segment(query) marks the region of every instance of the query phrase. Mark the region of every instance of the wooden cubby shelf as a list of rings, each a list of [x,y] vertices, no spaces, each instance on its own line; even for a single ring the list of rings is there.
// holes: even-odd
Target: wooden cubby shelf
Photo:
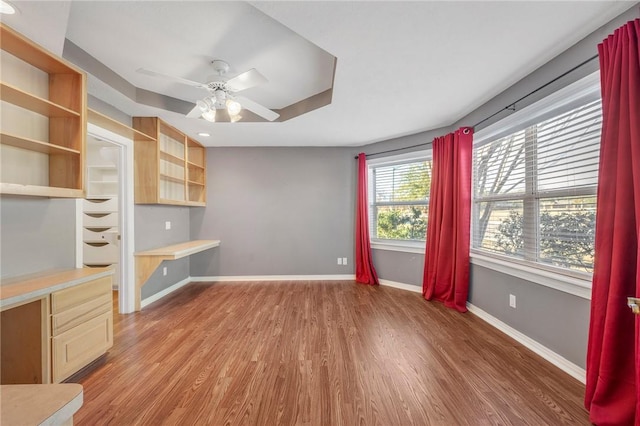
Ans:
[[[184,159],[168,153],[166,152],[160,151],[160,159],[165,160],[178,165],[184,166],[185,161]]]
[[[168,204],[186,206],[206,206],[206,150],[201,144],[156,117],[133,117],[133,126],[137,131],[150,136],[154,140],[147,140],[143,138],[135,138],[135,203],[140,204]]]
[[[0,99],[23,108],[48,117],[79,117],[80,113],[66,108],[51,102],[48,100],[34,95],[6,83],[0,82]]]
[[[24,137],[4,133],[0,133],[0,141],[3,145],[7,145],[46,154],[72,154],[79,155],[82,153],[78,150],[72,149],[61,146]]]
[[[0,166],[1,172],[0,193],[15,195],[80,198],[84,196],[84,173],[86,122],[86,76],[83,71],[41,47],[0,22],[1,75],[0,90],[2,132],[0,136]]]
[[[176,177],[170,175],[166,175],[161,173],[160,176],[160,178],[168,181],[179,183],[184,183],[184,179]]]

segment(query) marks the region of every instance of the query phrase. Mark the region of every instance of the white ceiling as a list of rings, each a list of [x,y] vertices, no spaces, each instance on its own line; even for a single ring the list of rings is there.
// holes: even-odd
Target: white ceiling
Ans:
[[[403,2],[308,1],[294,2],[158,2],[148,1],[102,2],[14,1],[21,13],[1,20],[60,55],[66,37],[135,86],[192,102],[204,95],[200,90],[135,73],[140,66],[202,82],[211,73],[206,62],[218,57],[232,63],[232,74],[256,67],[269,79],[269,84],[245,93],[270,108],[279,108],[324,90],[330,82],[329,58],[337,57],[332,104],[281,123],[211,123],[135,103],[94,77],[89,77],[89,93],[130,115],[157,115],[209,146],[355,146],[449,125],[464,116],[633,5],[632,1],[593,1],[541,2],[535,1]],[[211,134],[210,139],[195,136],[200,130]]]

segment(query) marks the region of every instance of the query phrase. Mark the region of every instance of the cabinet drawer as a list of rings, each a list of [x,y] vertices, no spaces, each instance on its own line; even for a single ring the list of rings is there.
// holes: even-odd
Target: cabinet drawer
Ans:
[[[111,295],[106,293],[83,304],[56,314],[52,315],[52,336],[56,336],[95,317],[112,309],[112,300]]]
[[[118,225],[118,213],[99,214],[89,215],[85,213],[83,216],[83,226],[86,227],[102,228],[117,227]]]
[[[111,298],[112,286],[112,281],[110,276],[95,280],[73,287],[56,292],[51,294],[51,313],[56,314],[64,311],[84,304],[90,301],[101,297],[106,294]]]
[[[96,264],[109,265],[118,262],[119,258],[119,248],[116,244],[96,245],[92,245],[85,243],[83,245],[83,263],[88,264]]]
[[[54,383],[58,383],[78,371],[103,354],[113,345],[113,313],[109,311],[95,318],[52,338],[52,379]]]
[[[85,228],[82,230],[84,242],[91,242],[96,243],[100,242],[102,243],[109,242],[109,243],[117,241],[117,234],[118,236],[117,228],[108,228],[107,230],[98,232]]]
[[[83,209],[84,213],[109,213],[118,211],[118,201],[116,197],[115,198],[100,200],[93,200],[83,199]]]

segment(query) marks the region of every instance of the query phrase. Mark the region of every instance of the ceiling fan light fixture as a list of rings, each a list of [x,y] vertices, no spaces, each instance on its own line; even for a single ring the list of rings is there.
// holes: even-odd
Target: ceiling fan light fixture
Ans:
[[[230,122],[233,123],[234,123],[242,119],[242,116],[241,116],[237,114],[235,115],[231,115],[230,118]]]
[[[202,117],[206,120],[210,122],[215,122],[216,120],[216,110],[214,109],[209,109],[202,114]]]
[[[210,109],[208,105],[205,101],[201,100],[197,100],[196,103],[196,104],[198,107],[203,113],[208,111]]]
[[[6,14],[11,15],[16,14],[17,10],[12,4],[6,1],[2,0],[0,0],[0,14]]]
[[[230,99],[229,98],[226,102],[226,104],[227,110],[230,116],[236,116],[241,112],[242,108],[241,104],[234,100]]]

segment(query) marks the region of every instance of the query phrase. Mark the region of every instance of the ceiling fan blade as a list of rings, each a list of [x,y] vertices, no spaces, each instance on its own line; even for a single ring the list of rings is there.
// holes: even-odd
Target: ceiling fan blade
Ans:
[[[280,115],[277,113],[253,101],[241,96],[236,96],[235,100],[241,104],[243,108],[245,108],[254,113],[264,118],[269,121],[273,121],[277,119]]]
[[[202,111],[198,105],[194,105],[196,106],[185,116],[188,118],[197,118],[201,116],[202,112]]]
[[[233,92],[237,92],[266,83],[269,80],[259,72],[254,68],[253,68],[231,79],[226,82],[226,86]]]
[[[204,88],[208,87],[204,84],[186,79],[181,78],[160,73],[142,68],[135,70],[139,73],[151,76],[158,77],[166,79],[183,84],[201,88]]]

